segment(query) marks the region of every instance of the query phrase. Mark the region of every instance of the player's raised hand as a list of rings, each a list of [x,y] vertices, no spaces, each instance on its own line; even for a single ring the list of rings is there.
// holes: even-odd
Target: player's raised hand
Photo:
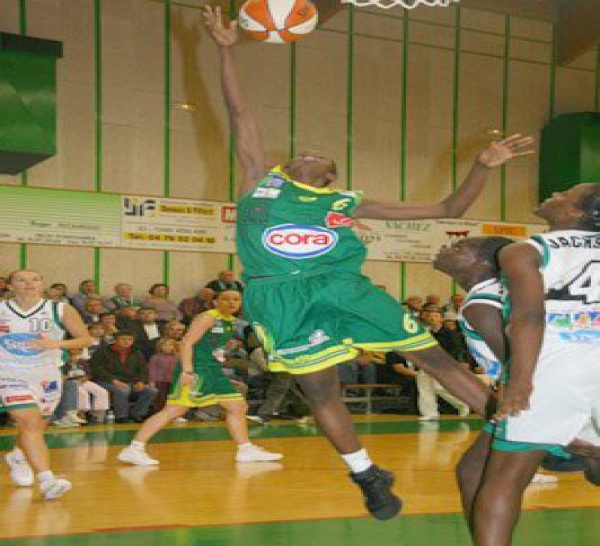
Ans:
[[[532,154],[536,151],[533,148],[534,138],[529,136],[523,136],[519,134],[515,134],[503,140],[491,143],[488,147],[477,156],[477,162],[482,165],[488,168],[493,168],[501,165],[513,158]]]
[[[237,21],[230,21],[229,24],[224,23],[221,8],[218,6],[205,6],[203,12],[203,16],[205,24],[209,31],[214,41],[221,47],[232,47],[238,42],[239,37]]]
[[[511,385],[510,382],[507,386],[500,390],[498,403],[496,412],[493,419],[495,421],[501,421],[510,416],[515,417],[519,415],[521,411],[529,410],[530,404],[530,399],[533,389],[531,385],[520,385],[515,384]]]

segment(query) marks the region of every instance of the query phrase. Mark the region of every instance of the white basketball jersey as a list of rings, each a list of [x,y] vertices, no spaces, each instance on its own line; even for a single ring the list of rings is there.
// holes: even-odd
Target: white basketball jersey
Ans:
[[[486,342],[470,324],[464,315],[464,310],[473,305],[485,305],[495,308],[502,314],[504,297],[503,296],[504,290],[498,278],[492,278],[477,284],[471,288],[466,297],[464,302],[459,311],[458,320],[461,329],[464,335],[467,346],[471,354],[477,363],[492,380],[496,381],[500,378],[503,368],[502,362],[496,356]]]
[[[0,301],[0,366],[4,368],[13,366],[20,369],[44,366],[62,366],[62,351],[58,349],[39,349],[28,346],[28,341],[40,339],[60,340],[64,338],[65,330],[62,324],[62,317],[64,304],[42,299],[32,308],[26,311],[19,308],[15,300]]]
[[[537,249],[542,258],[541,272],[544,284],[546,320],[545,336],[540,361],[547,352],[560,351],[571,361],[579,355],[586,360],[593,359],[600,360],[600,233],[577,230],[551,232],[531,237],[526,242]]]

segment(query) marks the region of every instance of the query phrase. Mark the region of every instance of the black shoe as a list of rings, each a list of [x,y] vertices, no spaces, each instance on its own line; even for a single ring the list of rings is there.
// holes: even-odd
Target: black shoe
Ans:
[[[593,485],[600,486],[600,459],[582,458],[583,462],[585,466],[584,475],[587,481]]]
[[[146,417],[141,417],[141,416],[139,417],[134,417],[129,421],[131,421],[135,423],[143,423],[146,419]]]
[[[394,481],[394,475],[390,472],[384,470],[374,465],[364,471],[359,473],[350,473],[351,480],[361,488],[366,506],[371,515],[378,520],[386,520],[394,517],[401,511],[402,503],[400,499],[391,492]]]
[[[574,456],[570,459],[566,459],[563,457],[556,456],[551,454],[547,454],[542,461],[541,466],[544,469],[553,472],[578,472],[586,470],[586,466],[581,457]]]

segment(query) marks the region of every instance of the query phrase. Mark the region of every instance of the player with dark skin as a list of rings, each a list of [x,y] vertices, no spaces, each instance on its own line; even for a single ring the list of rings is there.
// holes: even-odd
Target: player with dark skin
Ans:
[[[528,409],[533,386],[533,379],[545,331],[544,290],[542,277],[540,273],[541,257],[538,251],[526,243],[507,244],[496,237],[497,244],[484,238],[478,238],[462,241],[449,249],[442,250],[434,263],[436,268],[451,275],[465,291],[488,279],[497,278],[501,267],[510,285],[511,316],[510,323],[511,366],[509,383],[501,394],[496,420],[501,420],[509,415],[516,416]],[[545,455],[543,450],[509,452],[490,448],[494,437],[484,431],[464,455],[457,468],[457,473],[464,511],[476,546],[505,546],[511,543],[512,533],[518,520],[523,492]],[[555,194],[537,209],[536,214],[547,221],[551,231],[584,230],[598,231],[600,224],[600,184],[580,184],[565,192]],[[473,305],[464,310],[465,318],[502,362],[508,353],[504,321],[500,311],[484,305]],[[576,438],[567,448],[582,457],[586,466],[585,476],[590,483],[600,486],[600,468],[599,447]]]
[[[257,126],[245,103],[237,78],[234,55],[234,47],[238,41],[237,22],[224,23],[219,8],[206,7],[204,13],[205,22],[213,39],[219,47],[223,94],[236,141],[236,151],[244,176],[239,188],[240,197],[253,190],[269,171],[265,161],[265,154]],[[398,220],[455,217],[461,216],[482,192],[489,170],[513,158],[533,153],[531,149],[533,139],[516,135],[499,142],[493,143],[478,156],[465,182],[452,194],[436,204],[384,203],[363,199],[353,212],[351,217]],[[337,369],[333,366],[315,372],[296,375],[296,379],[311,402],[316,419],[329,440],[341,455],[357,453],[362,447],[354,430],[351,418],[342,400]],[[452,393],[462,399],[481,414],[485,414],[490,391],[471,374],[461,369],[453,359],[438,346],[410,353],[410,360],[436,378]],[[296,182],[315,188],[326,188],[337,179],[336,163],[326,155],[313,151],[305,151],[290,159],[283,167],[283,172]],[[369,508],[374,517],[386,519],[399,511],[401,505],[396,501],[396,508],[378,514]]]

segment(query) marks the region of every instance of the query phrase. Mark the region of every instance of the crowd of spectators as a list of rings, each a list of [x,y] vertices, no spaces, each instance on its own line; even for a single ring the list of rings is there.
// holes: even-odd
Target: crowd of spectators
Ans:
[[[144,297],[139,296],[132,285],[124,282],[114,285],[114,294],[100,295],[96,282],[88,278],[81,282],[76,293],[69,295],[66,284],[56,283],[47,288],[45,298],[60,302],[68,302],[80,313],[94,342],[87,349],[70,351],[65,354],[63,397],[52,420],[56,426],[69,427],[115,419],[117,423],[142,421],[150,414],[162,410],[171,386],[171,377],[178,362],[179,344],[194,317],[212,308],[217,294],[224,290],[236,290],[242,293],[244,288],[231,271],[221,271],[217,278],[205,284],[196,294],[177,303],[169,298],[169,286],[163,283],[153,284]],[[267,372],[267,357],[242,314],[237,320],[234,339],[228,344],[225,366],[229,377],[244,395],[257,401],[249,418],[261,424],[275,418],[306,418],[309,412],[307,401],[289,374]],[[468,406],[451,396],[432,378],[395,353],[364,353],[354,360],[339,366],[342,385],[376,384],[401,386],[403,405],[393,411],[420,415],[423,420],[437,419],[440,412],[456,411],[463,416],[469,413]],[[457,323],[457,314],[463,298],[459,293],[443,305],[439,295],[431,294],[425,297],[411,296],[404,301],[405,308],[428,328],[443,348],[464,366],[480,373],[469,354]],[[209,410],[191,410],[187,418],[214,420],[218,417]],[[6,279],[0,276],[0,298],[10,297]],[[362,394],[358,388],[346,390],[349,396]]]

